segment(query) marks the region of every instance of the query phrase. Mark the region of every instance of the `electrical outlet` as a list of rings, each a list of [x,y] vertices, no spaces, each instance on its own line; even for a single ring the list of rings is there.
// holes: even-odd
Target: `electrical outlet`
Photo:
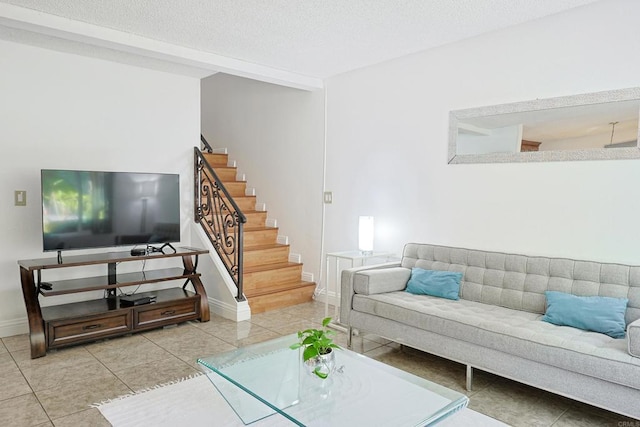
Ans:
[[[324,203],[327,204],[331,204],[332,202],[332,192],[330,191],[325,191],[324,194]]]
[[[17,206],[26,206],[26,191],[22,190],[16,190],[14,193],[14,205]]]

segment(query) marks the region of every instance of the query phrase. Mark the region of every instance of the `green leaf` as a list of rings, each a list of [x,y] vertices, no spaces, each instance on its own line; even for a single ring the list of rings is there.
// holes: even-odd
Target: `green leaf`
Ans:
[[[319,371],[320,367],[317,367],[314,371],[314,372],[318,377],[322,379],[326,379],[328,377],[328,373],[321,372]]]
[[[306,361],[315,357],[318,356],[318,351],[315,347],[311,346],[308,346],[303,352],[303,360]]]
[[[304,345],[309,345],[314,343],[315,341],[316,343],[316,338],[312,336],[308,336],[303,340],[301,344]]]
[[[331,322],[332,318],[331,317],[327,317],[323,319],[322,323],[323,327],[327,327],[327,325]]]

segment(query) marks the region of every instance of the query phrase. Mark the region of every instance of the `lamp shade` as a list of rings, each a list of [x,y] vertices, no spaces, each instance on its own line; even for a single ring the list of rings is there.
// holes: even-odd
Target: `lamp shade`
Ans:
[[[365,253],[369,253],[373,252],[374,232],[374,218],[371,216],[359,216],[359,240],[358,249]]]

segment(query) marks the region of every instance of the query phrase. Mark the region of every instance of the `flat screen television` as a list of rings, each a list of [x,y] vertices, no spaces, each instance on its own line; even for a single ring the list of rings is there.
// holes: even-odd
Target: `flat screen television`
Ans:
[[[180,242],[180,207],[179,174],[173,174],[61,170],[43,169],[41,175],[43,251],[55,251],[133,245]]]

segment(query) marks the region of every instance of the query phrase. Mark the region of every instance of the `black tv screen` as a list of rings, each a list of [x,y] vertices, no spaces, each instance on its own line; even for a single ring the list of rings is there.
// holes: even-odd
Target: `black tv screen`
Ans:
[[[180,242],[180,209],[179,174],[169,174],[59,170],[48,170],[41,170],[43,250],[50,251],[173,242]]]

